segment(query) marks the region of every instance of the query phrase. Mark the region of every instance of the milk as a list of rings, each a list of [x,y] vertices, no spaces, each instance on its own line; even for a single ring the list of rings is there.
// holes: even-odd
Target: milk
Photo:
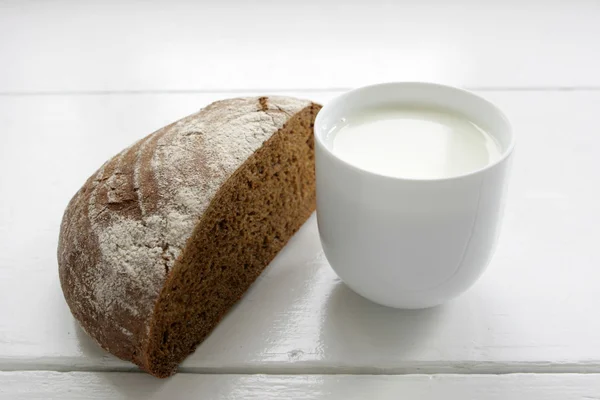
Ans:
[[[341,120],[328,135],[328,140],[332,145],[332,151],[343,160],[360,168],[383,175],[411,179],[436,179],[462,175],[482,168],[500,158],[502,150],[494,138],[472,122],[461,115],[439,109],[419,107],[388,106],[364,110]]]

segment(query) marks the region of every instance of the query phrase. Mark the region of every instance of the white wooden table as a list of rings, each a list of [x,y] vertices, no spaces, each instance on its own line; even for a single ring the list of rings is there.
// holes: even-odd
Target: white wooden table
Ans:
[[[59,399],[259,398],[342,399],[357,398],[600,399],[600,146],[600,3],[594,0],[564,1],[381,1],[289,1],[105,2],[92,5],[74,1],[0,1],[0,399]],[[59,285],[55,252],[61,215],[70,197],[102,162],[134,140],[217,99],[245,95],[282,93],[324,102],[350,87],[390,80],[428,80],[468,87],[497,103],[511,118],[519,140],[500,245],[487,273],[471,290],[447,305],[423,311],[397,311],[372,304],[347,290],[328,266],[317,238],[315,221],[312,217],[215,331],[182,365],[178,376],[159,381],[101,350],[80,330],[66,306]]]

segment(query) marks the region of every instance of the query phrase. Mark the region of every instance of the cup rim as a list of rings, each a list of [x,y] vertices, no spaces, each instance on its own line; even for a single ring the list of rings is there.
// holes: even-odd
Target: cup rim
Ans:
[[[454,86],[431,82],[419,81],[398,81],[394,82],[387,82],[364,86],[347,91],[337,96],[323,106],[317,115],[314,124],[314,138],[317,143],[328,155],[349,168],[366,174],[396,181],[427,182],[440,182],[458,180],[485,172],[504,162],[512,154],[515,147],[515,138],[513,129],[509,120],[503,111],[495,104],[472,91]],[[345,97],[355,95],[362,91],[387,86],[393,86],[399,89],[408,86],[419,86],[459,92],[475,98],[480,102],[486,103],[500,118],[505,124],[510,140],[508,144],[498,159],[493,162],[487,164],[483,167],[462,174],[436,178],[416,178],[392,176],[373,171],[360,167],[345,160],[336,155],[332,150],[325,142],[323,137],[318,128],[322,123],[323,116],[332,108]]]

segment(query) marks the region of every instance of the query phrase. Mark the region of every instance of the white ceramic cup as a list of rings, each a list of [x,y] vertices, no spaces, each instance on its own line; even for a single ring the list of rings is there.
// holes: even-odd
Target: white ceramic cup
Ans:
[[[315,120],[315,136],[318,227],[323,248],[328,261],[340,278],[357,293],[377,303],[398,308],[423,308],[438,305],[460,294],[475,282],[487,266],[495,248],[504,206],[508,170],[514,146],[514,137],[508,120],[496,106],[476,95],[457,88],[435,84],[434,83],[389,83],[365,87],[345,93],[324,106]],[[392,104],[434,106],[462,114],[494,137],[502,148],[502,155],[497,161],[463,175],[439,179],[407,179],[385,176],[359,168],[339,158],[332,150],[331,130],[341,119],[369,107]]]

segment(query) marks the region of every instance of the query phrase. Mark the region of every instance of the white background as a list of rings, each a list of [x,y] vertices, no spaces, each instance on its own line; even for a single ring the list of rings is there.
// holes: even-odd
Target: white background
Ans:
[[[567,399],[600,398],[600,198],[600,3],[596,1],[407,1],[247,1],[147,2],[129,0],[88,3],[73,1],[0,1],[0,399],[66,398],[300,398],[305,399],[392,398]],[[467,87],[497,103],[511,119],[518,140],[501,243],[487,273],[471,290],[447,305],[425,311],[398,311],[374,305],[350,292],[331,271],[321,251],[313,216],[234,309],[170,380],[156,380],[98,348],[78,327],[65,304],[58,281],[56,251],[59,224],[67,201],[101,163],[135,140],[218,99],[244,95],[287,94],[324,102],[350,87],[391,80],[427,80]]]

